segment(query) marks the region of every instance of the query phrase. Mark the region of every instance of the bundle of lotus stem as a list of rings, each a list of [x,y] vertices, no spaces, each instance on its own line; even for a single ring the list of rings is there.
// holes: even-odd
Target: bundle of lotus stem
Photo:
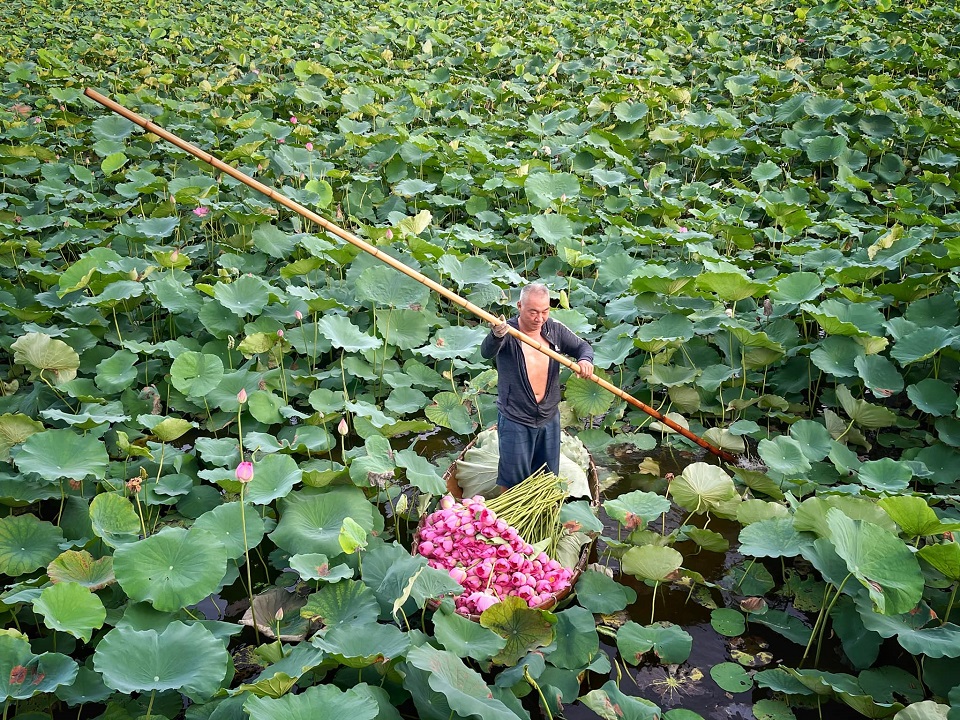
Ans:
[[[545,540],[549,541],[543,550],[550,556],[555,558],[557,545],[561,531],[559,516],[562,503],[567,496],[566,482],[560,477],[542,468],[525,480],[486,503],[487,507],[516,530],[522,538],[531,545],[538,546]]]

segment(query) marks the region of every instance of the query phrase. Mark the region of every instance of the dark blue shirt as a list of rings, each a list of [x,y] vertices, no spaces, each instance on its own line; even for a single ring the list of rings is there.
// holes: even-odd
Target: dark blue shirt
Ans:
[[[494,358],[498,372],[498,410],[511,421],[532,427],[540,427],[556,417],[561,397],[559,382],[560,363],[556,359],[550,358],[546,387],[543,400],[538,403],[528,378],[521,341],[508,334],[498,339],[491,331],[481,344],[481,355],[486,359]],[[591,346],[560,322],[548,318],[541,330],[551,349],[575,359],[593,362],[594,354]],[[518,317],[512,317],[507,322],[513,329],[518,329]]]

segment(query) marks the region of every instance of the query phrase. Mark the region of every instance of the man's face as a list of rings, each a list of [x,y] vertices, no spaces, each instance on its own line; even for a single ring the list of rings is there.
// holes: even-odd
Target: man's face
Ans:
[[[523,333],[538,335],[543,325],[548,319],[550,306],[549,301],[549,295],[545,293],[534,293],[518,303],[519,328]]]

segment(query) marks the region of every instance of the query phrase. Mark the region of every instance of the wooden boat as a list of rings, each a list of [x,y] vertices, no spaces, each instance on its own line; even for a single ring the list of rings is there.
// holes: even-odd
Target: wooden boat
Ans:
[[[573,568],[569,586],[564,590],[551,596],[550,600],[535,607],[534,609],[549,610],[554,608],[572,593],[574,586],[588,564],[591,552],[596,541],[594,537],[582,547],[580,554]],[[462,491],[457,481],[457,462],[477,443],[475,437],[460,453],[455,461],[448,468],[443,476],[448,492],[458,500],[462,500]],[[589,455],[589,466],[586,470],[588,484],[592,495],[590,503],[595,513],[600,503],[600,493],[598,473],[593,458]],[[413,548],[419,543],[419,532],[425,520],[425,515],[421,520],[414,537]],[[435,611],[439,605],[439,601],[429,601],[428,606]],[[480,615],[468,615],[469,619],[479,622]]]

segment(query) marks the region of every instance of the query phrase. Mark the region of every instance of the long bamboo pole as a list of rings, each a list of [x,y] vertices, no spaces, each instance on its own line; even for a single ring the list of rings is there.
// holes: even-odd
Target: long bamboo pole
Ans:
[[[250,187],[399,271],[474,314],[489,324],[500,324],[500,318],[465,300],[457,294],[310,210],[166,130],[90,88],[85,88],[84,95],[114,112]],[[723,460],[732,462],[736,459],[729,453],[711,444],[656,410],[633,397],[614,385],[593,374],[588,378],[597,384]],[[510,326],[509,334],[574,371],[579,373],[579,366],[571,360]]]

